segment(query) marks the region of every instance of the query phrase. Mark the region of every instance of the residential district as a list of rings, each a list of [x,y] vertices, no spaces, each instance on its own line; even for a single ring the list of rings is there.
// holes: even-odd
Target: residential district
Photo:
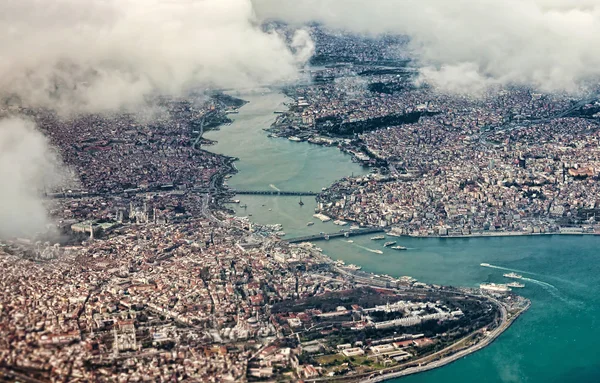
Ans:
[[[543,94],[524,88],[496,88],[469,95],[441,93],[426,84],[420,84],[415,72],[406,61],[389,62],[390,45],[381,46],[374,44],[367,51],[365,38],[327,37],[316,27],[315,35],[326,42],[317,45],[316,58],[329,57],[334,63],[309,70],[314,82],[287,88],[286,93],[293,100],[288,111],[280,115],[269,131],[272,137],[286,137],[291,140],[338,147],[353,156],[354,160],[374,168],[369,176],[342,178],[319,196],[318,212],[332,218],[365,226],[392,229],[396,234],[418,236],[517,235],[524,234],[594,234],[600,231],[599,199],[600,141],[599,121],[600,103],[596,91],[580,97],[566,94]],[[361,52],[371,52],[365,57]]]

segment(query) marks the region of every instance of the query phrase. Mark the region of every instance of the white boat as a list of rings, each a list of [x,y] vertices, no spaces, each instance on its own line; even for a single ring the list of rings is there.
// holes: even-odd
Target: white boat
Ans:
[[[384,247],[388,247],[396,244],[396,241],[387,241],[389,242],[384,243],[383,247],[384,245]]]
[[[407,250],[407,248],[402,246],[392,246],[391,249],[398,250]]]
[[[481,263],[480,266],[485,267],[489,267],[492,266],[488,263]]]
[[[513,272],[505,274],[502,275],[507,278],[518,279],[522,279],[522,276]]]
[[[308,221],[307,226],[311,226],[314,225],[314,222],[309,222]]]
[[[385,236],[381,235],[376,236],[369,238],[372,240],[380,240],[385,239]]]
[[[511,282],[506,285],[507,286],[513,288],[524,288],[525,286],[525,285],[515,281],[516,282]]]
[[[506,285],[502,284],[488,283],[483,283],[485,284],[480,284],[480,289],[483,290],[502,293],[511,291],[511,289]]]

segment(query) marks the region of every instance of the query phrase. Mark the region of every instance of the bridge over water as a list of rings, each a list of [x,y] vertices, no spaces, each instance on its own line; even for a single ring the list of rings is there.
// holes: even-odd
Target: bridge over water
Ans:
[[[362,235],[376,233],[380,233],[386,231],[382,228],[364,228],[366,229],[348,230],[340,230],[339,232],[318,234],[300,237],[286,239],[282,239],[289,243],[297,243],[322,240],[327,240],[332,238],[341,237],[346,237]]]
[[[305,192],[307,191],[288,191],[266,190],[237,190],[231,189],[230,191],[236,194],[241,195],[263,195],[286,196],[316,196],[319,194],[311,191]]]

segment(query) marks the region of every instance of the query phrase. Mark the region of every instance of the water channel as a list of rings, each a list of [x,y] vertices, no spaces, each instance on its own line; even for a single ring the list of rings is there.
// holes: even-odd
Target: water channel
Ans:
[[[515,324],[490,346],[443,368],[397,380],[403,383],[490,383],[600,382],[600,354],[597,349],[600,338],[600,239],[596,237],[565,236],[452,239],[397,238],[398,244],[410,248],[403,252],[382,248],[382,244],[365,237],[352,237],[352,243],[344,238],[318,243],[330,257],[362,266],[366,271],[395,276],[409,275],[427,283],[463,286],[476,286],[483,281],[506,282],[501,274],[514,270],[523,275],[526,287],[518,292],[532,300],[532,307]],[[335,148],[328,148],[276,138],[268,138],[264,131],[275,119],[274,111],[285,110],[286,97],[274,92],[238,95],[250,103],[241,108],[239,114],[231,116],[235,123],[218,131],[209,132],[204,136],[219,142],[207,150],[240,158],[236,165],[240,172],[227,181],[232,188],[251,190],[265,190],[269,189],[317,191],[344,176],[363,174],[367,171]],[[300,206],[298,197],[238,196],[245,208],[232,204],[237,214],[261,223],[281,223],[288,236],[298,236],[320,232],[338,231],[339,227],[329,223],[321,223],[313,217],[315,202],[311,197],[303,198],[304,206]],[[384,249],[384,255],[374,254],[367,249]],[[496,267],[480,267],[483,261]],[[314,226],[306,227],[308,221],[316,222]]]

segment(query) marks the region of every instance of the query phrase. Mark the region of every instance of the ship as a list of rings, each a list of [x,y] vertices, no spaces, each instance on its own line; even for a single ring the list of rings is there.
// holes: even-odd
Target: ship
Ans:
[[[385,242],[383,246],[386,247],[391,246],[396,244],[396,241],[388,241],[390,242]]]
[[[513,288],[523,288],[526,286],[523,284],[519,283],[515,281],[516,282],[511,282],[506,285],[507,286]]]
[[[377,254],[383,254],[383,251],[376,249],[372,249],[368,250],[370,251]]]
[[[381,235],[376,236],[369,238],[372,240],[380,240],[385,239],[385,236]]]
[[[507,278],[517,279],[521,279],[522,277],[522,276],[513,272],[505,274],[502,275]]]
[[[392,246],[391,249],[398,250],[407,250],[407,248],[402,246]]]
[[[480,266],[485,267],[489,267],[492,266],[488,263],[481,263]]]
[[[314,225],[314,222],[308,222],[306,226],[310,226]]]
[[[487,283],[482,283],[484,284],[480,284],[480,289],[483,290],[502,293],[511,291],[511,290],[508,286],[503,284]]]

